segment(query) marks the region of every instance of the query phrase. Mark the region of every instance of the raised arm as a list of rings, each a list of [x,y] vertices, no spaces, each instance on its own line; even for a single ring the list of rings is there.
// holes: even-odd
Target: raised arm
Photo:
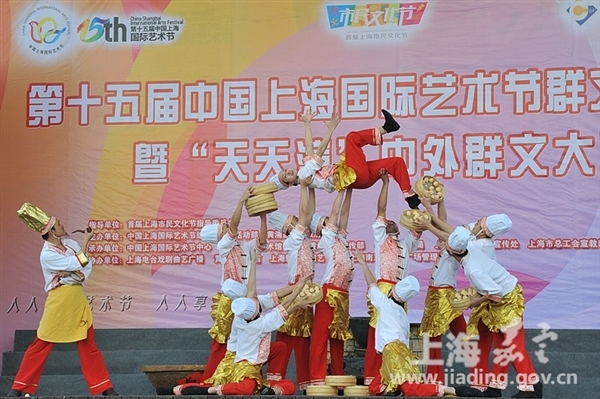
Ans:
[[[232,236],[237,236],[239,224],[241,220],[242,211],[245,203],[251,195],[253,191],[253,187],[247,187],[240,199],[232,215],[231,220],[229,226],[229,231]]]
[[[341,115],[333,113],[331,118],[326,124],[328,128],[327,132],[325,136],[322,140],[318,147],[316,155],[322,158],[325,151],[329,145],[332,135],[334,131],[338,125],[341,119]]]
[[[347,229],[349,219],[351,202],[352,192],[352,188],[346,188],[344,200],[342,204],[340,217],[339,218],[339,223],[338,225],[339,229],[346,231]]]
[[[437,215],[440,220],[446,223],[447,221],[447,211],[445,205],[444,199],[443,198],[438,202],[437,207],[438,215]]]
[[[318,114],[315,112],[311,112],[310,108],[308,108],[305,113],[300,117],[304,121],[305,135],[305,141],[306,155],[310,157],[314,156],[314,144],[312,131],[311,126],[311,120]]]
[[[355,257],[360,264],[361,265],[367,286],[372,285],[370,284],[376,283],[376,280],[373,274],[369,268],[364,258],[362,251],[358,250],[357,250],[355,254]]]
[[[307,282],[312,276],[308,275],[301,278],[296,284],[292,286],[292,292],[287,296],[284,299],[280,304],[289,312],[291,308],[294,301],[300,293],[304,287]]]
[[[260,219],[260,225],[258,241],[259,241],[259,245],[264,248],[266,246],[267,242],[268,225],[267,222],[267,215],[266,213],[262,213],[259,215]]]
[[[341,207],[344,194],[344,190],[338,192],[334,201],[332,207],[331,211],[329,215],[329,222],[337,227],[339,227],[338,222],[338,218],[340,214],[340,207]]]
[[[256,298],[257,294],[256,283],[256,264],[259,256],[259,252],[255,247],[251,252],[250,259],[251,263],[250,267],[251,267],[249,274],[248,280],[246,297],[251,298]]]
[[[310,195],[308,186],[312,180],[312,177],[309,177],[301,180],[300,195],[299,211],[298,220],[298,224],[308,228],[310,225],[310,221],[314,212],[314,207],[311,213]],[[313,205],[314,203],[314,191],[313,194]]]
[[[377,216],[385,218],[386,217],[387,205],[388,195],[389,179],[388,172],[384,169],[380,169],[379,175],[383,183],[380,194],[378,199]]]

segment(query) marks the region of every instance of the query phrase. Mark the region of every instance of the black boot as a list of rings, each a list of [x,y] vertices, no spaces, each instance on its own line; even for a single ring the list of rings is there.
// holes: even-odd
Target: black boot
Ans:
[[[163,387],[160,387],[156,388],[156,394],[159,395],[174,395],[173,389],[171,388]]]
[[[418,207],[421,203],[421,201],[419,199],[417,194],[415,194],[413,195],[405,198],[406,201],[411,209],[418,209]]]
[[[119,396],[119,394],[111,387],[102,392],[102,395],[105,396]]]
[[[538,398],[538,397],[535,392],[536,391],[519,391],[518,393],[512,396],[512,398]]]
[[[19,397],[23,396],[24,393],[21,391],[13,389],[11,389],[6,395],[6,397]]]
[[[497,388],[488,388],[484,391],[483,392],[483,396],[486,397],[502,397],[502,390]]]
[[[400,126],[389,112],[384,109],[381,110],[384,116],[385,120],[385,122],[383,126],[382,126],[384,130],[388,133],[390,133],[396,131],[400,129]]]
[[[462,397],[482,397],[484,396],[482,391],[478,390],[478,389],[467,386],[458,386],[454,388],[457,396]]]
[[[181,389],[181,393],[183,395],[208,395],[208,391],[209,387],[207,387],[201,386],[203,387],[195,386],[192,386]]]
[[[271,388],[265,385],[261,386],[258,391],[260,395],[275,395],[275,391]]]
[[[543,396],[543,385],[541,381],[537,381],[539,382],[533,385],[535,394],[536,392],[537,398],[542,398]]]

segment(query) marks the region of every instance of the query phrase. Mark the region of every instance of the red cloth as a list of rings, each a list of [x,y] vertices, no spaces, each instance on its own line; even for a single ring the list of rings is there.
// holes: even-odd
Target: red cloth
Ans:
[[[521,382],[518,381],[519,384],[528,384],[532,385],[537,382],[537,374],[534,367],[526,347],[524,330],[522,324],[517,327],[514,327],[505,333],[499,332],[493,333],[494,348],[501,349],[507,353],[513,354],[513,359],[503,366],[495,362],[492,367],[492,378],[502,381],[506,381],[506,377],[510,364],[512,364],[518,376],[520,376]],[[505,343],[507,335],[513,339]],[[533,381],[526,381],[533,377]]]
[[[93,325],[88,329],[87,338],[76,342],[81,364],[82,372],[91,394],[94,396],[101,395],[103,391],[113,387],[101,353],[95,342],[95,335]],[[34,341],[26,350],[19,369],[12,385],[12,389],[17,390],[33,395],[37,388],[46,361],[53,348],[54,343],[41,340],[36,337]]]
[[[289,358],[287,345],[284,342],[278,341],[270,343],[269,355],[267,359],[267,380],[282,380],[285,376],[287,369]]]
[[[406,382],[400,385],[400,389],[403,395],[407,397],[431,397],[440,396],[439,393],[441,385],[437,384],[433,384],[413,382]],[[381,384],[381,379],[378,375],[369,385],[369,394],[372,396],[379,396],[383,394],[388,386]]]
[[[285,360],[286,368],[292,351],[294,351],[296,368],[296,376],[298,385],[300,389],[305,389],[308,384],[310,379],[309,368],[309,360],[311,337],[295,337],[277,331],[275,342],[282,342],[286,344],[287,348]],[[282,373],[282,378],[285,378],[285,373]]]
[[[257,386],[256,380],[250,378],[246,378],[240,382],[225,384],[221,387],[221,395],[243,395],[247,396],[254,395]],[[276,391],[276,395],[283,395],[287,396],[292,395],[295,393],[296,388],[293,382],[289,380],[282,380],[270,383],[270,387]]]
[[[344,368],[344,341],[336,339],[330,338],[329,326],[333,319],[333,308],[329,305],[325,299],[327,294],[327,287],[323,285],[324,298],[316,304],[311,334],[310,355],[310,383],[316,385],[324,382],[327,372],[327,344],[329,341],[329,347],[331,363],[330,375],[345,375]]]
[[[356,181],[350,187],[356,189],[365,189],[370,187],[379,180],[379,171],[382,167],[394,178],[403,193],[408,193],[411,189],[411,185],[409,176],[406,165],[403,159],[399,157],[392,157],[379,159],[368,161],[367,160],[362,148],[366,145],[379,145],[375,141],[379,134],[372,128],[348,133],[345,142],[345,151],[346,163],[349,167],[353,168],[356,174]]]
[[[375,328],[369,326],[368,330],[367,339],[367,347],[365,352],[364,369],[364,373],[365,385],[370,385],[371,381],[375,378],[379,377],[380,370],[382,363],[382,355],[375,350]]]
[[[428,364],[426,371],[426,381],[429,382],[438,381],[444,383],[444,365]],[[429,360],[432,361],[443,360],[441,347],[442,337],[441,335],[436,337],[429,337],[430,344],[432,344],[429,350]],[[449,329],[456,338],[460,332],[464,333],[466,330],[466,322],[463,315],[461,315],[453,320],[450,324]],[[432,346],[439,346],[437,348]]]
[[[208,360],[207,361],[203,375],[203,381],[211,377],[214,373],[219,364],[224,357],[227,350],[227,344],[221,344],[217,341],[213,339],[211,344],[211,348]]]

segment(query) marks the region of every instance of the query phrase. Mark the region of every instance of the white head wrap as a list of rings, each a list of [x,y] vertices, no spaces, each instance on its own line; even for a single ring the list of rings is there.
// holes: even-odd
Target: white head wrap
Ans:
[[[222,285],[221,290],[226,296],[232,300],[234,300],[238,298],[245,297],[247,291],[247,287],[243,284],[232,279],[227,279]]]
[[[270,213],[268,219],[269,224],[274,228],[280,231],[285,234],[289,227],[293,217],[293,215],[288,215],[278,211],[273,211],[275,212]]]
[[[395,299],[401,302],[406,302],[416,296],[420,290],[420,285],[417,279],[413,276],[408,276],[398,282],[397,282],[392,291],[392,295],[393,295]]]
[[[471,236],[470,232],[465,228],[461,226],[455,228],[448,238],[447,243],[447,249],[451,249],[451,252],[458,253],[462,253],[466,249]]]
[[[257,314],[259,309],[258,305],[257,300],[249,298],[243,297],[233,300],[231,305],[231,309],[235,316],[240,317],[246,320],[250,320],[254,318]]]
[[[483,224],[483,228],[487,235],[491,237],[503,234],[509,231],[512,226],[512,222],[510,218],[505,214],[495,214],[487,217]]]
[[[314,213],[310,224],[310,230],[316,235],[320,235],[323,227],[323,222],[325,221],[326,217],[317,213]]]
[[[222,237],[224,224],[222,223],[217,223],[213,224],[206,225],[201,229],[200,236],[202,241],[213,244],[217,244]]]

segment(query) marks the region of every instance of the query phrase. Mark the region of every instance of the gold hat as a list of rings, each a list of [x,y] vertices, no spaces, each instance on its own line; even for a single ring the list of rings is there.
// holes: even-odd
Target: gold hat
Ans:
[[[19,218],[26,224],[31,228],[36,231],[43,235],[49,232],[56,222],[56,218],[47,214],[36,206],[30,203],[26,202],[22,206],[17,212]]]

